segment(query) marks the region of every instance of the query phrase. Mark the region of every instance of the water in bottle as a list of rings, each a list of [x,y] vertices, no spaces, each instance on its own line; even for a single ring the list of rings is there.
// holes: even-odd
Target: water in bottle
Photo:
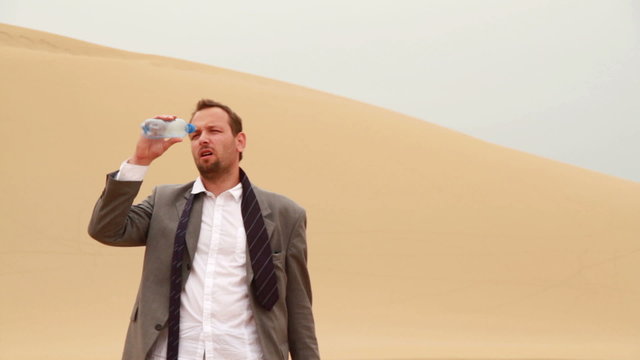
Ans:
[[[181,138],[190,133],[194,132],[196,129],[194,125],[186,122],[182,119],[178,118],[172,121],[166,121],[159,119],[152,118],[144,121],[141,125],[143,137],[144,136],[151,139],[176,138]]]

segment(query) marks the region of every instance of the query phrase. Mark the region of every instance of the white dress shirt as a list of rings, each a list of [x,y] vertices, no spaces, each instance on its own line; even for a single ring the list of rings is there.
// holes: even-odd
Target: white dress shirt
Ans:
[[[205,193],[200,233],[191,271],[181,297],[179,360],[261,360],[262,355],[254,319],[249,300],[249,290],[246,277],[246,238],[241,211],[242,185],[240,184],[216,196],[205,189],[199,177],[193,185],[192,193]],[[115,180],[142,181],[148,167],[129,164],[124,161]],[[150,360],[166,360],[167,330],[163,329],[151,352]]]

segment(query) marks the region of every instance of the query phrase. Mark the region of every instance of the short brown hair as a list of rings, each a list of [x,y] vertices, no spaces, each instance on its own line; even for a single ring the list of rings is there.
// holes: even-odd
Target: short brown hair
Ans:
[[[242,119],[228,106],[213,100],[209,99],[202,99],[196,104],[196,108],[191,115],[190,123],[192,121],[195,114],[199,111],[209,108],[219,108],[226,112],[229,117],[229,124],[231,128],[232,132],[234,136],[241,132],[242,132]]]

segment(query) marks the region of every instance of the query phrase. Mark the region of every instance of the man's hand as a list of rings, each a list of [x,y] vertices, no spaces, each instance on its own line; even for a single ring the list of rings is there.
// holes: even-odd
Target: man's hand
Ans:
[[[136,146],[135,153],[128,161],[128,163],[136,165],[150,165],[152,161],[160,156],[170,147],[175,143],[182,142],[182,138],[152,139],[146,138],[145,136],[141,135]],[[159,115],[153,118],[165,120],[166,121],[172,121],[176,119],[176,116],[170,115]]]

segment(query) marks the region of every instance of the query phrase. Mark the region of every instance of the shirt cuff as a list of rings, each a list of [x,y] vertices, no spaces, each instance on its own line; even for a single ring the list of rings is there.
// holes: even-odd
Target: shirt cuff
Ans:
[[[119,170],[115,177],[115,180],[122,181],[142,181],[149,167],[150,166],[141,165],[129,164],[126,159],[121,165]]]

